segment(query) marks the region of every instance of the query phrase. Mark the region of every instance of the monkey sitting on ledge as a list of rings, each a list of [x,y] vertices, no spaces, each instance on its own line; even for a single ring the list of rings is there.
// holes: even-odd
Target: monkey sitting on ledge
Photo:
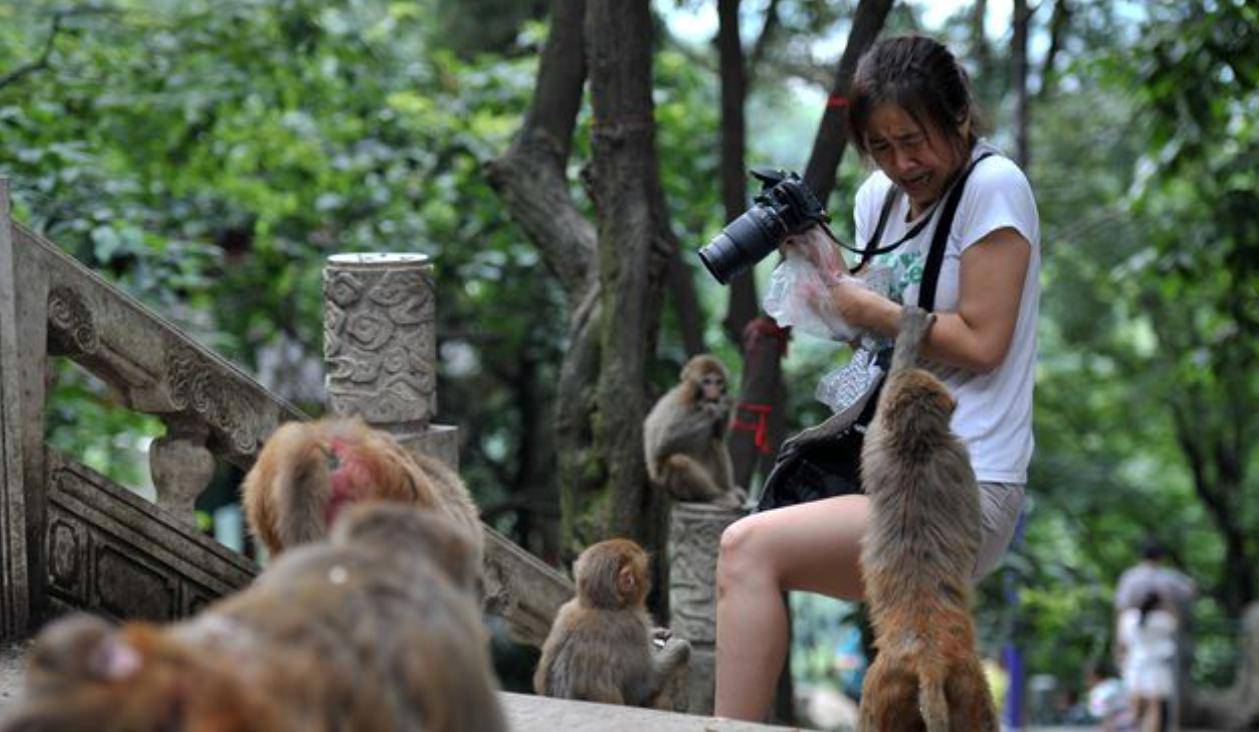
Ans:
[[[665,489],[676,501],[707,502],[730,508],[740,506],[747,495],[733,484],[733,472],[730,455],[724,441],[732,404],[727,392],[729,378],[724,365],[713,356],[704,354],[691,358],[682,370],[678,384],[663,395],[650,410],[643,424],[646,465],[652,484]]]
[[[460,476],[436,458],[406,450],[390,434],[371,428],[358,417],[352,418],[327,418],[311,422],[288,422],[277,429],[264,445],[242,485],[243,501],[250,530],[274,556],[290,547],[325,537],[338,512],[347,505],[370,498],[408,503],[435,510],[449,517],[466,533],[478,562],[483,554],[484,537],[477,508]]]
[[[678,686],[676,677],[685,673],[690,656],[690,643],[670,636],[658,652],[654,649],[654,631],[644,602],[649,589],[648,556],[637,543],[622,538],[600,542],[585,549],[573,565],[577,596],[563,605],[557,614],[543,648],[534,677],[535,693],[553,697],[622,705],[667,708],[676,700],[667,699],[667,691]]]
[[[975,634],[971,613],[971,581],[981,540],[980,494],[967,449],[949,428],[955,401],[945,386],[929,372],[913,366],[934,317],[921,308],[905,307],[891,366],[862,448],[862,483],[869,500],[869,529],[862,542],[861,569],[878,652],[863,682],[858,728],[859,732],[995,732],[999,729],[992,698],[975,651]]]
[[[287,552],[246,590],[217,602],[192,619],[165,628],[137,621],[119,627],[82,613],[53,622],[38,637],[31,652],[26,693],[0,727],[0,732],[406,732],[506,731],[483,626],[472,589],[477,573],[469,545],[447,519],[406,506],[376,502],[348,509],[336,524],[330,541],[311,544]]]

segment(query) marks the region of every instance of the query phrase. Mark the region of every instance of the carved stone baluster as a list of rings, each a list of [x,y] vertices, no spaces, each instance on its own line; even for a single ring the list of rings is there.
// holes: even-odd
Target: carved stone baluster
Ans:
[[[436,455],[455,467],[458,461],[455,428],[429,424],[436,411],[436,378],[435,291],[429,257],[418,254],[343,254],[330,257],[324,271],[324,353],[328,368],[327,389],[331,413],[362,416],[369,424],[393,433],[404,444]]]
[[[152,442],[149,453],[151,476],[156,489],[158,505],[189,524],[195,524],[194,502],[207,487],[214,473],[215,465],[213,454],[205,445],[209,430],[204,423],[192,419],[164,418],[167,430],[166,434]]]
[[[705,503],[676,503],[672,505],[668,556],[670,563],[669,588],[670,628],[675,635],[689,640],[692,645],[689,676],[688,703],[681,707],[693,714],[712,714],[714,703],[716,619],[716,567],[721,534],[726,527],[746,514],[743,510],[718,507]]]

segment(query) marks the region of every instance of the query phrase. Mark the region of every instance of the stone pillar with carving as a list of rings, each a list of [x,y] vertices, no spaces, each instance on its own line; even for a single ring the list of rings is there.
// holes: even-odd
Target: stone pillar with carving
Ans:
[[[343,254],[330,256],[324,270],[324,353],[328,369],[326,380],[330,412],[342,415],[359,415],[372,426],[391,432],[403,445],[432,454],[457,468],[458,460],[456,427],[430,424],[436,410],[436,302],[431,263],[425,254]]]
[[[693,714],[711,714],[714,706],[716,618],[716,568],[721,535],[726,527],[746,514],[744,510],[719,507],[706,503],[679,502],[672,505],[668,551],[670,566],[669,581],[670,628],[675,635],[690,641],[692,648],[690,663],[687,711]]]

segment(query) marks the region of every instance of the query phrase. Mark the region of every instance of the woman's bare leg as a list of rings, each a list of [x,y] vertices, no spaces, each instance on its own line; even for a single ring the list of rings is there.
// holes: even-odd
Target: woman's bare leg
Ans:
[[[860,542],[868,524],[868,501],[865,496],[848,495],[755,514],[730,525],[722,535],[717,571],[716,686],[715,713],[719,716],[755,721],[764,719],[772,703],[777,679],[787,653],[787,613],[780,594],[787,590],[810,591],[849,601],[861,598],[863,589],[859,566]]]

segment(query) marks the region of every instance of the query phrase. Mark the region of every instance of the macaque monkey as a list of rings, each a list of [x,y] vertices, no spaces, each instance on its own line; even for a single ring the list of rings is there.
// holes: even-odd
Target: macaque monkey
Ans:
[[[644,421],[644,447],[649,477],[653,484],[663,488],[678,501],[708,502],[729,507],[741,506],[745,494],[733,485],[731,460],[724,438],[732,404],[727,392],[728,374],[721,362],[710,355],[699,355],[690,359],[682,370],[679,383],[663,395],[652,408]]]
[[[138,621],[117,626],[85,613],[60,619],[40,633],[31,651],[25,695],[0,725],[0,732],[372,732],[507,730],[488,653],[488,641],[472,589],[478,569],[464,535],[446,518],[405,505],[373,501],[345,510],[329,539],[287,551],[246,590],[223,599],[186,621],[164,627]]]
[[[862,482],[869,500],[869,527],[862,544],[861,564],[866,596],[876,637],[877,654],[863,682],[858,730],[862,732],[895,732],[924,729],[928,732],[995,731],[999,728],[991,695],[975,651],[975,633],[970,610],[972,577],[981,540],[981,512],[978,488],[966,448],[948,427],[956,403],[946,387],[929,372],[914,367],[918,350],[934,318],[921,308],[905,307],[892,363],[862,449]]]
[[[648,556],[636,542],[623,539],[612,539],[587,547],[574,563],[576,597],[562,605],[545,642],[533,682],[536,693],[553,697],[623,705],[664,707],[667,702],[661,693],[670,687],[675,674],[684,674],[691,655],[689,642],[668,636],[658,653],[653,646],[657,636],[644,603],[648,590]]]
[[[438,459],[406,450],[390,434],[370,427],[358,418],[328,418],[310,422],[288,422],[276,430],[265,444],[243,483],[243,501],[250,529],[273,556],[290,547],[324,537],[339,512],[349,504],[366,499],[379,499],[410,503],[448,515],[467,534],[478,560],[483,553],[483,535],[477,508],[460,477]]]

